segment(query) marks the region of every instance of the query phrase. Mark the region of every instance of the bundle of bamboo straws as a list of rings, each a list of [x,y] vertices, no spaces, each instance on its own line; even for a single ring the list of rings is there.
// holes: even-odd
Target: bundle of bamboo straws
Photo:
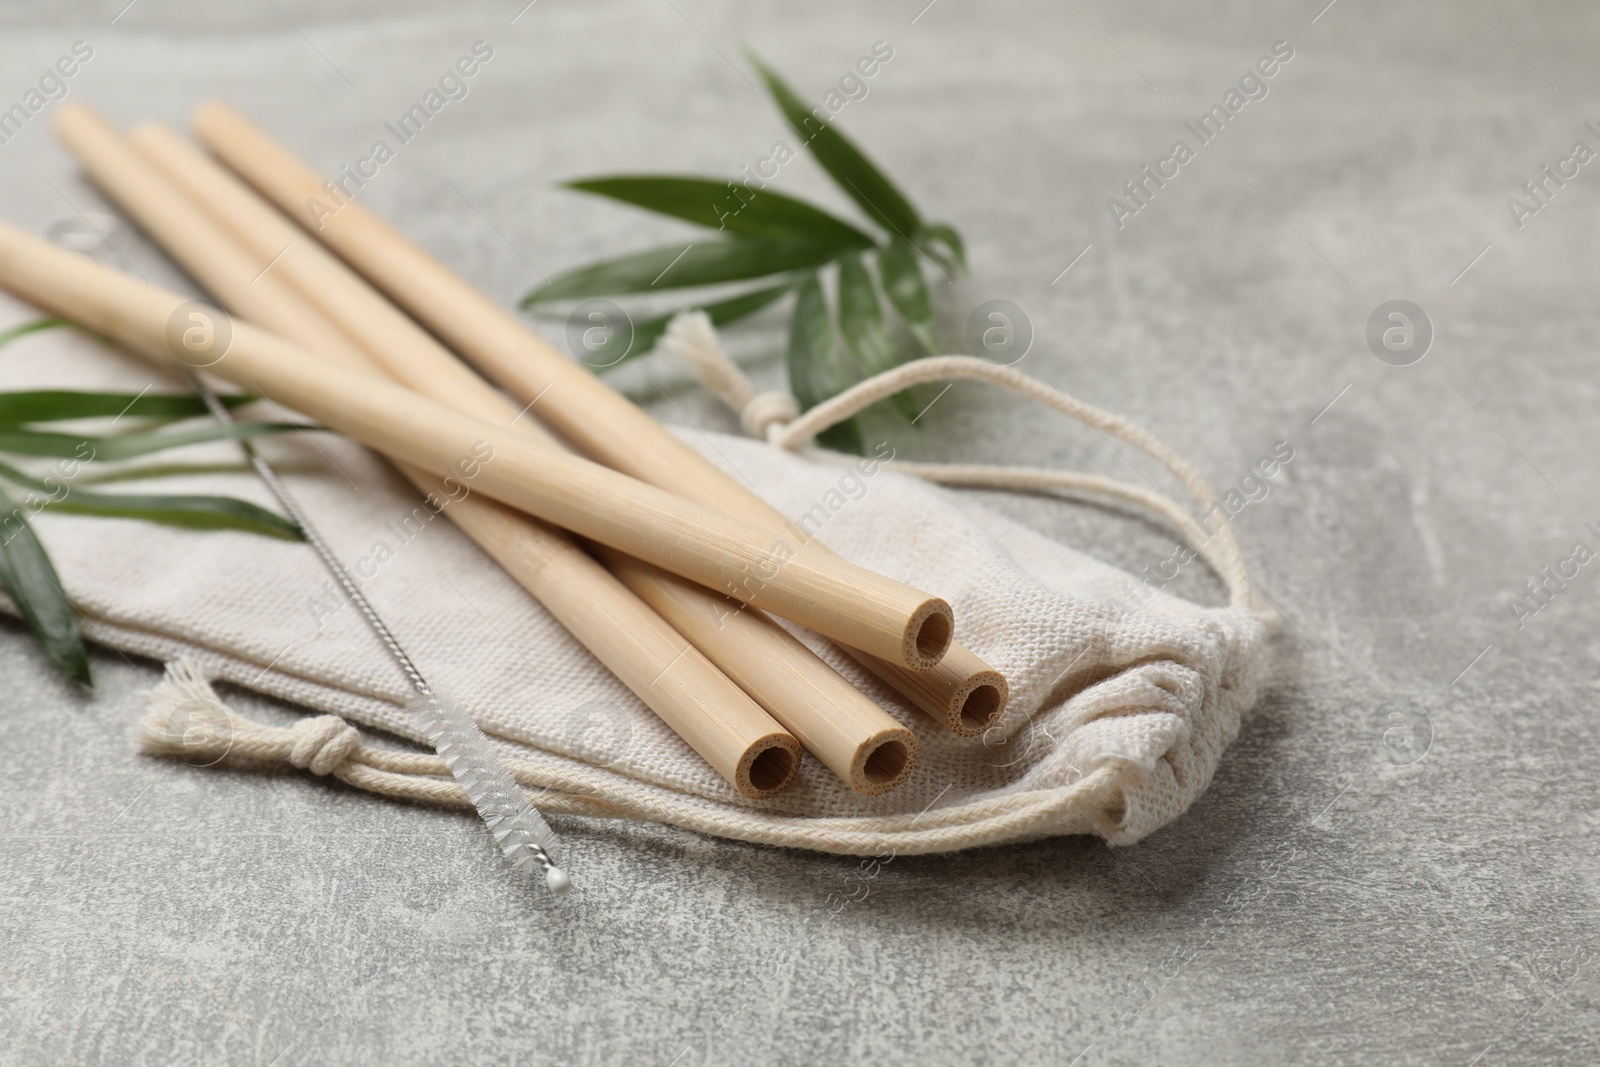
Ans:
[[[126,137],[82,104],[58,110],[55,131],[97,185],[234,316],[225,345],[185,340],[192,303],[0,223],[0,286],[159,361],[176,360],[310,416],[386,455],[422,492],[436,491],[442,477],[470,469],[480,490],[446,509],[452,520],[740,793],[754,799],[771,797],[793,781],[803,746],[861,795],[883,795],[904,782],[918,761],[917,737],[764,613],[782,616],[835,641],[944,728],[970,737],[997,721],[1008,697],[1004,678],[953,640],[954,618],[947,602],[841,560],[587,371],[358,204],[346,200],[335,214],[309,215],[306,204],[328,194],[322,177],[224,104],[209,104],[193,115],[193,129],[215,159],[164,127],[145,124]]]

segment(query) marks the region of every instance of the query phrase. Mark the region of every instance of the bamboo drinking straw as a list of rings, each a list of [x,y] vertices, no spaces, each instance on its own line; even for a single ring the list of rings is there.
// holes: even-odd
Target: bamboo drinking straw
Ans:
[[[642,602],[559,531],[474,493],[451,503],[445,513],[551,611],[563,625],[741,793],[759,800],[788,786],[800,762],[797,742]],[[58,113],[57,131],[95,181],[199,281],[243,317],[281,331],[282,335],[352,366],[376,372],[365,356],[331,325],[311,311],[145,163],[114,129],[87,108],[75,105]],[[423,493],[439,493],[439,479],[410,465],[398,467]]]
[[[363,180],[346,172],[337,185],[322,178],[244,117],[219,102],[198,108],[192,121],[199,138],[286,214],[312,232],[457,351],[523,402],[542,397],[537,414],[568,440],[611,467],[742,520],[822,549],[822,545],[718,469],[582,366],[556,352],[545,341],[352,199]],[[1009,690],[1003,677],[963,646],[952,644],[941,662],[931,668],[905,664],[892,657],[862,662],[935,718],[962,736],[981,733],[1002,714]]]
[[[882,795],[902,783],[915,765],[918,745],[914,736],[786,631],[759,612],[632,558],[600,548],[601,558],[615,574],[767,709],[826,765],[863,795]],[[321,246],[310,240],[230,173],[165,127],[146,123],[127,138],[140,155],[209,214],[212,222],[229,233],[212,235],[208,245],[234,238],[260,263],[273,262],[272,277],[284,280],[396,379],[459,410],[517,427],[552,448],[562,447],[535,422],[520,419],[517,408]],[[256,320],[316,350],[317,338],[295,336],[291,328],[255,315]]]
[[[544,450],[520,434],[459,413],[376,376],[321,364],[314,354],[244,322],[231,323],[231,340],[220,356],[215,345],[197,352],[167,338],[189,302],[6,226],[0,241],[0,283],[21,297],[151,356],[168,356],[193,369],[206,369],[403,461],[443,476],[487,449],[494,459],[477,466],[477,488],[502,502],[708,586],[726,588],[739,599],[846,643],[902,657],[907,663],[936,662],[950,638],[952,621],[948,604],[926,594],[684,500],[588,461]],[[226,320],[216,309],[201,309],[215,321]]]

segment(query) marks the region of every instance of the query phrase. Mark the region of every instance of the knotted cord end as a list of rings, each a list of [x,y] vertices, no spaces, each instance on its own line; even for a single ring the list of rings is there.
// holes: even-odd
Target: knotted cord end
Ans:
[[[202,765],[215,764],[231,756],[250,759],[282,760],[319,776],[333,774],[361,753],[360,731],[334,714],[303,718],[287,730],[265,726],[240,717],[224,705],[207,679],[192,662],[181,660],[168,663],[162,682],[145,694],[146,712],[138,727],[139,749],[149,755],[179,758]]]
[[[793,396],[781,391],[760,392],[721,346],[709,316],[703,310],[682,312],[671,320],[659,344],[664,349],[680,356],[700,383],[739,415],[741,426],[748,435],[766,441],[776,441],[784,427],[800,415],[799,405]]]
[[[776,442],[783,428],[796,419],[800,415],[798,402],[790,394],[779,392],[763,392],[754,396],[739,413],[741,425],[748,435],[770,442]]]
[[[293,727],[294,743],[288,754],[288,762],[298,769],[307,770],[318,776],[326,776],[341,766],[359,750],[361,742],[358,730],[336,715],[322,715],[301,720]]]

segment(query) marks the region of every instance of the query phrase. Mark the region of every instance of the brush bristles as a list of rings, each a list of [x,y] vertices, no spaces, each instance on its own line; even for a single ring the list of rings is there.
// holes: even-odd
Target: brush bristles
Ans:
[[[552,860],[548,851],[554,840],[554,833],[496,758],[485,736],[462,710],[445,700],[419,694],[407,706],[422,719],[424,733],[482,818],[506,858],[518,870],[530,876],[541,873],[552,891],[561,896],[570,888],[570,880]]]

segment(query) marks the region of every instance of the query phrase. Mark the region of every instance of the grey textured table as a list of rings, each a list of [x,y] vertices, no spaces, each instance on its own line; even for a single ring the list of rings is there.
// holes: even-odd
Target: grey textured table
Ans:
[[[1530,200],[1520,187],[1596,136],[1598,13],[1575,5],[1333,2],[1026,6],[605,4],[239,3],[100,0],[0,9],[0,103],[10,105],[78,38],[95,49],[69,89],[122,121],[182,118],[203,97],[226,96],[327,169],[351,160],[477,39],[496,50],[472,86],[371,182],[365,198],[498,298],[509,301],[544,275],[681,230],[552,188],[555,178],[628,169],[736,173],[782,132],[739,54],[746,42],[815,95],[880,38],[896,55],[839,119],[934,213],[964,228],[976,270],[949,305],[1002,296],[1026,308],[1038,336],[1026,369],[1149,425],[1225,487],[1281,440],[1297,458],[1237,523],[1260,584],[1289,620],[1273,649],[1272,685],[1202,801],[1174,826],[1125,851],[1081,839],[887,864],[862,900],[830,914],[853,861],[730,844],[660,827],[564,825],[580,892],[553,910],[492,861],[472,820],[388,803],[300,776],[207,772],[135,756],[128,736],[155,665],[97,651],[92,695],[60,681],[13,623],[0,626],[7,767],[0,786],[0,1063],[17,1063],[1339,1063],[1498,1064],[1600,1061],[1594,721],[1598,568],[1591,563],[1521,621],[1511,610],[1525,583],[1600,525],[1594,167]],[[921,433],[885,426],[916,457],[1011,460],[1118,472],[1120,460],[1092,435],[973,385],[944,396]],[[5,217],[36,230],[97,202],[37,119],[0,150]],[[1106,206],[1281,39],[1295,56],[1117,230]],[[1169,546],[1154,528],[1080,506],[994,497],[995,506],[1136,571]],[[1435,337],[1421,362],[1376,359],[1364,336],[1373,309],[1400,298],[1425,308]],[[666,368],[642,367],[625,380],[665,418],[731,429],[730,418]],[[742,334],[741,349],[765,383],[780,380],[779,324],[767,319]],[[808,161],[784,168],[780,188],[840,203]],[[1217,585],[1196,574],[1184,591],[1215,599]]]

